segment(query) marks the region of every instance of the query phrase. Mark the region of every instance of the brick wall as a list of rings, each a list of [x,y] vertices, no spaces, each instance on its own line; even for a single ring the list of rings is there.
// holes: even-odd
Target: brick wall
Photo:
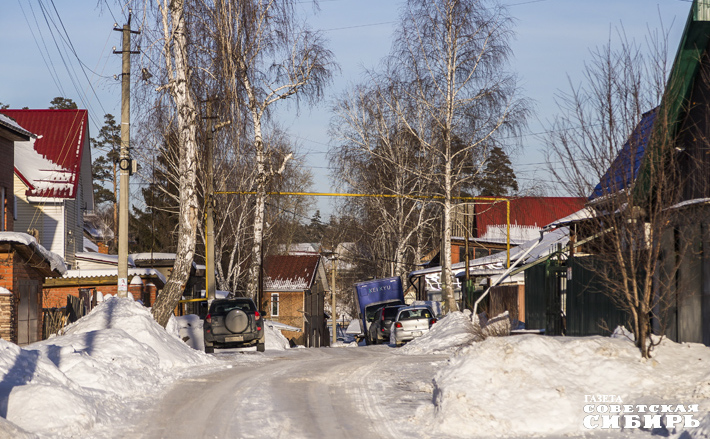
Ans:
[[[44,281],[44,276],[27,261],[18,254],[8,245],[3,245],[0,254],[0,286],[9,290],[12,294],[0,295],[0,336],[1,338],[17,343],[17,329],[18,309],[17,305],[19,301],[18,285],[21,280],[36,280],[41,288]],[[43,303],[41,293],[37,299],[37,313],[38,319],[36,336],[39,341],[42,337],[42,311]]]
[[[78,297],[80,288],[94,288],[104,296],[117,294],[117,284],[104,285],[103,282],[97,282],[91,283],[91,279],[87,279],[82,285],[52,286],[45,285],[43,289],[43,299],[45,308],[66,307],[67,295],[72,295]],[[150,306],[154,303],[157,292],[157,287],[148,279],[142,279],[144,284],[142,289],[140,285],[129,285],[129,291],[133,295],[135,300],[142,300],[145,306]]]

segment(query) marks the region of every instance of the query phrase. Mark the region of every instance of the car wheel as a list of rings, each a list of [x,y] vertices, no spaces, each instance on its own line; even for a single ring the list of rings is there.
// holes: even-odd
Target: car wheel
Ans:
[[[247,327],[249,322],[249,318],[245,312],[239,309],[234,309],[227,314],[225,318],[225,325],[231,332],[236,333],[240,333],[244,331]]]
[[[214,348],[213,346],[205,345],[205,353],[214,353]]]
[[[258,343],[257,346],[257,351],[260,352],[264,352],[265,350],[265,343]]]

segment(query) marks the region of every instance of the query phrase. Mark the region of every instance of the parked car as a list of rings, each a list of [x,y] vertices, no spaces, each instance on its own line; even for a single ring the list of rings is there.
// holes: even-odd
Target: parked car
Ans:
[[[258,352],[263,352],[265,348],[265,336],[263,319],[252,299],[246,298],[213,299],[204,322],[204,332],[205,352],[212,353],[215,348],[232,348],[256,346]]]
[[[396,346],[400,346],[406,342],[420,336],[429,331],[432,325],[437,321],[433,314],[432,310],[426,306],[407,306],[399,309],[394,322],[394,337]]]
[[[380,308],[376,311],[375,316],[369,330],[369,339],[372,344],[389,343],[392,324],[393,324],[398,312],[404,305],[388,305]]]

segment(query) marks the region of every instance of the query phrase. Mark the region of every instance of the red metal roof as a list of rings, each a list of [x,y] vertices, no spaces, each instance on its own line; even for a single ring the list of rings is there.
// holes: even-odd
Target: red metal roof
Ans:
[[[580,210],[584,207],[586,199],[582,197],[524,197],[520,198],[510,199],[510,225],[531,226],[541,228],[557,220]],[[494,203],[477,203],[474,207],[477,237],[484,236],[489,226],[498,226],[506,224],[506,203],[501,201]]]
[[[318,265],[322,256],[318,255],[272,255],[265,257],[264,265],[264,289],[272,291],[277,290],[296,290],[300,291],[310,289],[316,278]]]
[[[31,188],[27,195],[55,198],[76,198],[83,148],[88,139],[88,110],[77,110],[67,109],[11,110],[5,109],[0,112],[12,118],[22,127],[38,136],[34,143],[34,149],[40,155],[65,169],[69,172],[68,180],[70,184],[70,189],[46,188],[40,191],[34,189],[34,184],[19,172],[21,178],[30,184]]]

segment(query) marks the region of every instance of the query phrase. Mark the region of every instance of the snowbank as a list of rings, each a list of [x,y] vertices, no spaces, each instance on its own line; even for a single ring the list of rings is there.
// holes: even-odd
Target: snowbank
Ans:
[[[616,395],[626,404],[700,404],[701,411],[695,417],[701,421],[701,427],[692,430],[694,436],[710,433],[710,420],[706,417],[710,406],[710,349],[700,344],[678,344],[668,341],[657,347],[653,359],[643,360],[632,342],[626,339],[596,337],[574,338],[523,335],[508,337],[492,337],[461,350],[434,376],[435,428],[439,433],[455,437],[555,435],[575,435],[590,431],[582,425],[586,415],[584,408],[590,395]]]
[[[75,437],[117,414],[128,410],[135,396],[156,392],[174,379],[179,371],[189,366],[217,364],[217,360],[186,345],[176,336],[167,332],[154,321],[148,309],[130,300],[109,296],[88,315],[68,327],[65,334],[32,344],[23,349],[0,339],[0,415],[9,422],[0,423],[0,436],[22,437],[23,430],[48,437]]]
[[[414,355],[452,352],[461,347],[469,345],[474,339],[474,328],[470,318],[470,311],[462,312],[457,311],[449,313],[434,324],[428,332],[404,345],[399,351],[408,355]]]

